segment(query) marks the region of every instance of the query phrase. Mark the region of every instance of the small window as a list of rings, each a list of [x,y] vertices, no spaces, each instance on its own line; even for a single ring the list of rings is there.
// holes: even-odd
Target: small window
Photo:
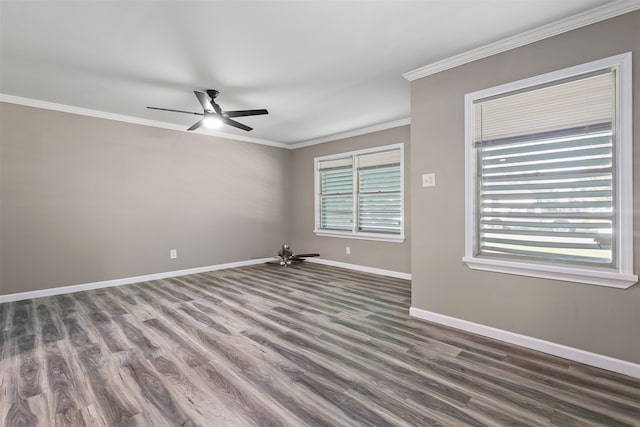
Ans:
[[[630,53],[507,85],[466,95],[467,205],[467,246],[464,261],[473,268],[627,288],[638,280],[633,274],[632,216],[631,120]]]
[[[315,233],[319,235],[392,241],[404,241],[403,188],[403,151],[402,143],[388,146],[315,158],[316,194],[316,208]]]

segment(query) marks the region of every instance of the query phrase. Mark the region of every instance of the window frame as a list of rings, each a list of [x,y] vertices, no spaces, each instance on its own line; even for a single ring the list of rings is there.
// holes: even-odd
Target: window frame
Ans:
[[[632,54],[628,52],[610,57],[466,94],[464,100],[465,122],[465,254],[462,261],[472,269],[528,276],[619,288],[628,288],[638,281],[638,276],[633,274],[633,161],[632,68]],[[614,190],[616,203],[614,207],[615,223],[617,224],[614,253],[615,263],[612,267],[597,267],[576,263],[555,263],[523,258],[515,260],[475,254],[479,232],[477,224],[479,196],[476,184],[476,158],[473,141],[473,105],[474,101],[518,90],[524,90],[543,84],[550,84],[567,78],[613,67],[617,68],[616,101],[616,121],[613,126],[616,137],[614,144]]]
[[[397,143],[388,145],[322,156],[314,157],[314,234],[320,236],[368,240],[392,242],[400,243],[405,241],[405,200],[404,143]],[[400,154],[400,213],[401,219],[400,234],[390,234],[358,231],[358,212],[357,208],[358,200],[358,183],[356,159],[357,156],[394,150],[399,148]],[[353,191],[352,195],[353,207],[353,226],[351,231],[329,230],[320,228],[321,220],[321,184],[319,176],[319,163],[323,161],[349,158],[350,156],[352,160],[353,182]]]

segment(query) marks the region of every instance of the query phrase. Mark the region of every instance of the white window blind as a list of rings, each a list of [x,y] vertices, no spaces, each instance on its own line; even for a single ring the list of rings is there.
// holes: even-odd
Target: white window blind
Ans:
[[[357,156],[358,186],[358,218],[359,230],[366,232],[400,234],[401,229],[402,213],[400,161],[400,150],[388,151]]]
[[[560,262],[572,262],[613,266],[615,261],[613,230],[616,226],[613,215],[615,203],[613,191],[615,100],[615,69],[608,69],[592,75],[585,75],[487,99],[480,99],[474,103],[474,145],[477,155],[478,228],[477,253],[481,255],[521,257]]]
[[[581,76],[572,77],[563,81],[549,83],[526,89],[498,95],[474,102],[474,142],[488,141],[516,137],[532,139],[538,133],[588,127],[596,124],[613,122],[615,114],[615,70],[608,69]]]
[[[321,234],[399,241],[403,240],[403,193],[402,150],[400,144],[331,156],[316,158],[316,233]]]
[[[319,169],[321,186],[320,197],[321,211],[320,228],[330,230],[351,230],[353,227],[353,166],[352,157],[342,159],[328,160],[319,162]]]

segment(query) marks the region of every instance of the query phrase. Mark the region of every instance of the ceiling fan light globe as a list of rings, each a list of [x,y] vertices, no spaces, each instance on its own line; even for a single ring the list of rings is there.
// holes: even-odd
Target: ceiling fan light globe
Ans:
[[[217,129],[221,127],[222,125],[222,121],[220,118],[216,117],[207,117],[203,119],[203,126],[210,129]]]

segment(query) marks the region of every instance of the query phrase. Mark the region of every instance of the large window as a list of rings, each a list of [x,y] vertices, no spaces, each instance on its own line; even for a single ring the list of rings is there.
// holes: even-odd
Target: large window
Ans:
[[[392,241],[404,241],[403,184],[403,144],[396,144],[387,146],[315,158],[315,233],[319,235]]]
[[[464,261],[473,268],[627,288],[638,280],[633,274],[631,128],[631,53],[466,95],[467,225],[467,246]]]

